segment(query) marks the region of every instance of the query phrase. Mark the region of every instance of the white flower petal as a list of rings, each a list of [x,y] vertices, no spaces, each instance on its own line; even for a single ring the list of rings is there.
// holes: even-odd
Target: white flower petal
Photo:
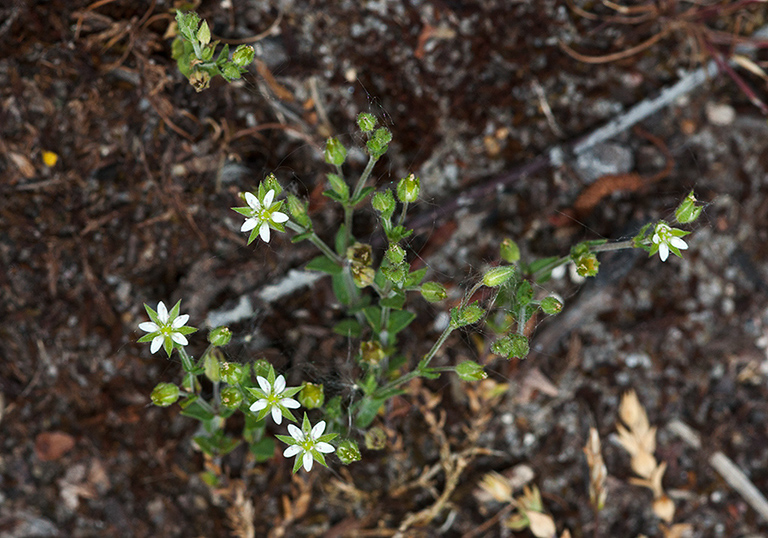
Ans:
[[[159,326],[153,322],[143,322],[139,324],[139,329],[149,333],[152,333],[160,330]]]
[[[251,412],[258,412],[266,408],[268,404],[267,400],[265,399],[260,399],[253,403],[249,408]]]
[[[271,394],[272,390],[272,388],[268,380],[262,376],[257,376],[257,382],[259,385],[262,391],[266,394]]]
[[[659,255],[662,262],[666,261],[669,255],[669,249],[666,243],[661,243],[659,246]]]
[[[294,399],[290,398],[282,398],[279,403],[283,406],[287,408],[294,409],[296,409],[300,407],[300,403]]]
[[[276,223],[281,223],[285,222],[289,220],[289,217],[285,214],[281,212],[277,211],[276,211],[271,214],[271,220]]]
[[[151,345],[150,350],[152,354],[156,353],[162,346],[164,342],[164,336],[160,335],[157,335],[152,341]]]
[[[303,465],[304,469],[308,472],[311,471],[312,466],[314,461],[312,456],[310,452],[305,452],[303,456]]]
[[[263,207],[265,208],[269,208],[272,204],[273,198],[274,200],[275,193],[274,189],[270,189],[265,196],[263,200]]]
[[[167,309],[163,302],[161,301],[158,305],[157,312],[159,321],[163,324],[167,323],[169,317]]]
[[[245,220],[240,229],[241,232],[246,232],[251,230],[257,226],[259,222],[259,220],[255,218],[249,218]]]
[[[681,238],[679,237],[674,236],[670,238],[669,243],[670,245],[675,247],[679,249],[680,250],[686,250],[688,247],[687,243]]]
[[[325,453],[330,453],[335,451],[335,449],[331,444],[324,442],[318,442],[315,446],[314,448],[320,452]]]
[[[305,439],[303,431],[293,424],[289,424],[287,427],[289,434],[296,440],[302,443]]]
[[[188,345],[188,341],[184,335],[180,333],[174,332],[172,332],[170,336],[173,341],[183,346],[184,346]]]
[[[659,244],[661,241],[661,239],[658,233],[655,233],[652,238],[652,242],[655,244]]]
[[[260,227],[259,234],[262,240],[266,243],[268,243],[270,239],[270,230],[269,226],[267,222],[263,222]]]
[[[184,326],[189,319],[190,316],[188,314],[184,314],[179,316],[173,321],[171,326],[176,329],[180,328],[180,327]]]
[[[280,394],[284,391],[286,386],[286,382],[284,376],[282,375],[278,375],[273,386],[274,393],[276,394]]]
[[[246,203],[254,210],[261,210],[261,204],[256,196],[250,192],[246,192],[244,195]]]
[[[320,421],[313,427],[311,431],[310,436],[312,439],[316,439],[322,435],[326,425],[325,421]]]
[[[271,414],[274,422],[278,425],[282,423],[282,415],[278,407],[279,406],[273,406],[271,410]]]
[[[283,453],[283,456],[287,458],[294,456],[302,452],[303,452],[303,448],[301,446],[297,445],[291,445],[285,449]]]

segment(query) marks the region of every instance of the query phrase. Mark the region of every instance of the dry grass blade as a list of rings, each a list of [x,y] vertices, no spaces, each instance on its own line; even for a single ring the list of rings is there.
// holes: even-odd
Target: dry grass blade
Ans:
[[[586,444],[583,449],[586,458],[590,473],[589,494],[591,503],[597,510],[601,510],[604,506],[607,493],[606,485],[607,469],[601,453],[601,444],[599,434],[596,428],[590,428],[589,437]]]

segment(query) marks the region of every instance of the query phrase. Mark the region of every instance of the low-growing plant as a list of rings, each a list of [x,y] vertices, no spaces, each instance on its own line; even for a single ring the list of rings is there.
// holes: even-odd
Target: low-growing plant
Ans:
[[[179,70],[189,81],[192,86],[199,92],[209,87],[212,78],[219,75],[229,82],[239,79],[253,61],[255,53],[253,47],[244,44],[237,47],[230,57],[228,44],[223,45],[217,56],[218,41],[211,41],[211,31],[206,21],[202,21],[195,12],[184,12],[179,9],[176,13],[176,29],[178,33],[172,44],[172,57],[176,60]]]
[[[186,325],[190,316],[180,314],[180,301],[169,311],[162,301],[156,310],[145,304],[150,321],[138,325],[146,333],[138,342],[150,342],[152,354],[163,348],[169,359],[175,351],[180,359],[184,375],[180,385],[164,382],[156,386],[151,397],[154,405],[169,406],[179,401],[182,415],[197,419],[203,427],[193,439],[202,451],[214,457],[223,456],[245,441],[257,462],[272,458],[276,445],[264,427],[270,417],[277,426],[288,420],[287,434],[275,436],[286,445],[284,457],[297,456],[292,471],[311,470],[315,461],[326,467],[326,455],[333,452],[344,465],[361,459],[357,433],[368,431],[367,444],[376,445],[375,429],[369,429],[387,400],[403,393],[407,383],[416,378],[434,379],[450,371],[469,383],[487,377],[483,366],[471,360],[448,366],[434,366],[433,361],[454,331],[484,322],[497,336],[490,349],[499,357],[525,359],[531,349],[525,327],[534,314],[556,315],[564,308],[560,300],[552,296],[539,296],[537,284],[547,281],[556,268],[573,262],[579,275],[590,277],[599,273],[599,252],[638,247],[666,262],[670,253],[678,256],[688,247],[683,238],[688,232],[661,221],[647,225],[631,240],[611,243],[604,239],[579,243],[566,255],[523,264],[517,244],[509,237],[500,243],[500,264],[487,269],[451,310],[448,323],[430,349],[416,362],[400,349],[400,336],[417,317],[410,299],[415,294],[430,302],[441,302],[449,296],[444,285],[426,280],[427,269],[410,270],[407,239],[414,233],[407,226],[407,212],[421,197],[420,180],[413,173],[399,180],[394,188],[375,189],[370,179],[376,163],[388,150],[393,134],[370,113],[361,113],[356,121],[368,155],[367,164],[356,179],[349,180],[345,166],[348,149],[336,138],[328,138],[324,151],[325,162],[331,166],[324,195],[340,205],[343,215],[330,245],[317,234],[306,201],[284,190],[274,173],[267,176],[254,190],[240,194],[245,205],[232,209],[245,218],[239,230],[248,234],[247,243],[270,241],[273,232],[293,231],[292,243],[307,241],[316,247],[320,255],[308,262],[305,269],[328,274],[337,302],[344,307],[345,317],[332,328],[340,336],[358,343],[351,357],[357,377],[352,386],[355,398],[326,397],[325,387],[315,379],[306,379],[301,386],[287,387],[285,378],[263,359],[244,365],[227,360],[221,350],[233,336],[227,327],[214,328],[208,335],[209,346],[198,360],[186,353],[187,337],[197,330]],[[353,230],[353,215],[370,202],[387,245],[378,252]],[[206,24],[191,14],[177,14],[182,38],[190,42],[195,58],[212,58],[212,53],[200,53],[200,47],[209,47]],[[677,223],[694,222],[702,210],[691,191],[675,213]],[[244,426],[237,437],[224,430],[227,419],[235,413],[244,413]],[[482,287],[493,290],[484,300],[474,298]],[[213,64],[191,61],[198,69],[215,69]],[[293,409],[305,408],[300,428]],[[201,379],[206,378],[213,389],[203,393]]]

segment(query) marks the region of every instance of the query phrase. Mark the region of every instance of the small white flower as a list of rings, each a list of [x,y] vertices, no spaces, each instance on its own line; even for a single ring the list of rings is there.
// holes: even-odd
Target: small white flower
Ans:
[[[293,424],[288,424],[288,431],[292,437],[282,436],[277,436],[283,441],[290,444],[283,452],[284,457],[288,458],[293,456],[297,457],[293,472],[297,471],[300,466],[304,467],[305,471],[310,471],[313,465],[313,461],[316,460],[325,465],[323,454],[331,453],[336,450],[330,443],[325,442],[333,439],[337,434],[329,434],[323,435],[326,425],[325,421],[320,421],[313,427],[309,428],[310,424],[305,413],[302,430]]]
[[[245,211],[239,211],[247,217],[239,231],[246,232],[254,230],[249,239],[249,243],[254,239],[257,231],[259,235],[264,242],[269,242],[270,238],[270,227],[274,227],[279,230],[283,230],[281,224],[289,220],[288,216],[278,210],[280,206],[280,202],[273,204],[275,193],[274,188],[267,192],[261,202],[253,193],[247,192],[244,195],[248,208],[236,208],[247,210]]]
[[[257,394],[263,396],[250,406],[250,411],[255,413],[259,412],[259,420],[265,416],[267,411],[271,411],[272,418],[276,424],[281,424],[284,410],[290,415],[287,409],[295,409],[301,407],[298,401],[290,397],[301,388],[286,389],[286,382],[283,375],[278,375],[273,384],[270,384],[269,380],[261,376],[257,376],[257,381],[261,389]]]
[[[192,327],[184,327],[190,316],[186,314],[179,315],[180,301],[169,312],[162,301],[158,303],[157,311],[152,310],[149,306],[145,305],[145,309],[152,321],[140,323],[138,328],[150,334],[142,336],[138,341],[143,342],[151,341],[150,351],[153,355],[163,346],[169,357],[175,344],[186,346],[188,341],[185,335],[197,331]]]
[[[679,256],[680,256],[680,250],[686,250],[688,247],[687,243],[681,238],[679,234],[686,234],[683,231],[672,228],[664,222],[659,222],[656,226],[652,238],[652,242],[658,246],[658,250],[659,256],[662,262],[666,261],[669,255],[670,251]]]

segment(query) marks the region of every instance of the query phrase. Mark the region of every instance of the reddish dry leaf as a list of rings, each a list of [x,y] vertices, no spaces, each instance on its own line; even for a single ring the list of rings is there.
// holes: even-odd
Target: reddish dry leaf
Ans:
[[[72,436],[63,432],[54,431],[41,433],[36,437],[35,444],[35,453],[40,461],[53,461],[60,458],[74,447],[75,441]]]

